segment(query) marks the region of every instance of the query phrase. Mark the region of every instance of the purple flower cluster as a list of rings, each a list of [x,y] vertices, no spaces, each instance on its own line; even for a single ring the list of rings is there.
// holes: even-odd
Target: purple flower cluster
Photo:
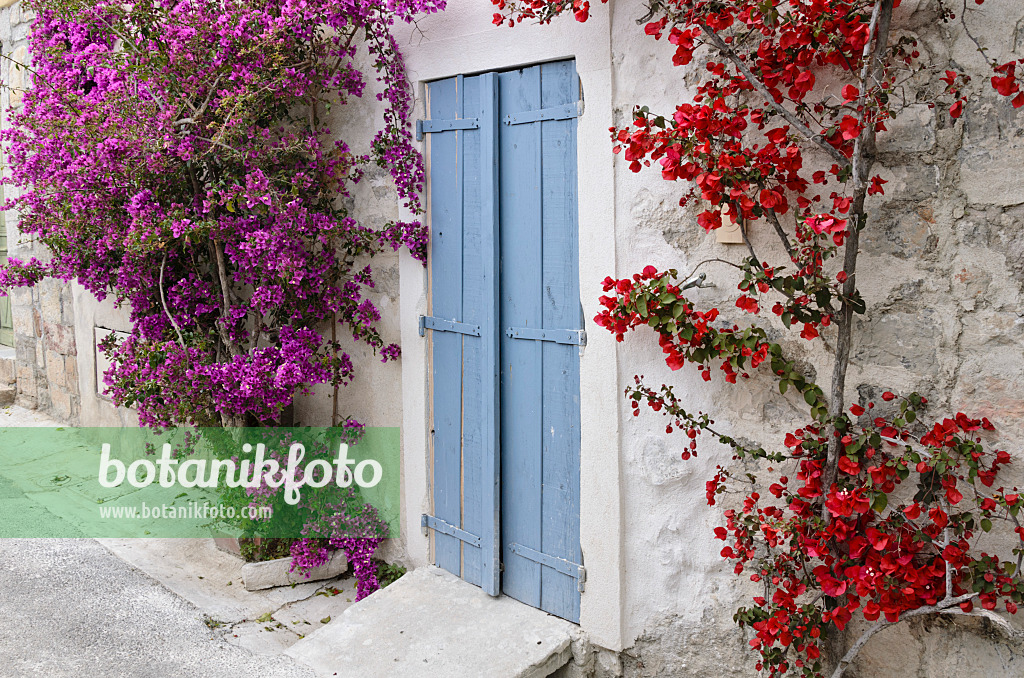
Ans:
[[[325,516],[320,516],[310,521],[305,528],[306,537],[295,541],[291,547],[292,563],[291,570],[308,574],[310,570],[327,562],[329,555],[327,546],[344,550],[357,580],[357,602],[380,588],[376,574],[377,566],[373,557],[378,547],[388,535],[388,526],[372,505],[363,503],[355,490],[350,488],[345,494],[341,502],[330,506]]]
[[[404,222],[398,221],[387,226],[383,232],[383,236],[396,252],[404,247],[408,249],[414,258],[426,265],[427,259],[427,248],[429,240],[429,228],[419,222]]]
[[[414,213],[422,212],[423,165],[410,135],[411,94],[401,56],[388,29],[394,22],[443,8],[443,0],[246,0],[190,3],[168,0],[133,5],[104,0],[70,6],[56,0],[30,0],[36,15],[31,34],[32,86],[2,137],[19,195],[4,207],[20,211],[22,232],[40,239],[53,253],[52,263],[11,261],[0,270],[0,290],[34,283],[46,276],[77,280],[100,299],[110,295],[130,307],[133,327],[128,339],[103,345],[113,364],[103,379],[116,403],[136,406],[144,426],[274,424],[296,395],[319,383],[343,385],[352,378],[351,357],[320,337],[336,322],[387,360],[398,358],[398,346],[387,345],[378,332],[379,311],[363,294],[374,285],[363,259],[385,248],[408,248],[417,259],[425,260],[426,232],[418,223],[398,223],[379,231],[359,224],[342,204],[370,156],[356,154],[325,122],[329,108],[363,95],[367,80],[356,64],[357,46],[365,43],[383,87],[384,117],[370,154],[392,173],[399,196]]]

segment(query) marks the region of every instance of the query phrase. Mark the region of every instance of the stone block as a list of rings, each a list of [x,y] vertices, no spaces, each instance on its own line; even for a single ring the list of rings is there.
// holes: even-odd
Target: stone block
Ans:
[[[18,68],[15,64],[28,64],[28,56],[27,47],[23,45],[15,49],[11,57],[12,62],[9,62],[8,88],[10,88],[9,101],[12,108],[20,107],[23,101],[24,94],[23,90],[28,82],[24,68]]]
[[[914,104],[906,108],[895,118],[886,122],[887,131],[878,134],[877,147],[880,152],[926,152],[934,148],[936,141],[934,126],[934,110],[923,104]]]
[[[938,237],[935,233],[935,217],[929,207],[922,205],[916,209],[905,211],[881,209],[877,216],[872,214],[867,227],[861,234],[861,243],[862,251],[873,254],[889,254],[902,259],[917,259],[934,252],[938,243]]]
[[[79,377],[77,361],[77,357],[73,355],[65,357],[65,377],[68,392],[73,395],[79,395],[81,392],[79,381]]]
[[[892,200],[922,200],[936,197],[938,193],[940,176],[938,167],[931,165],[916,164],[890,167],[880,167],[877,173],[881,178],[887,182],[884,187],[885,196],[872,196],[868,201],[869,208],[887,203]]]
[[[13,327],[16,334],[30,335],[35,336],[35,328],[33,320],[33,308],[29,305],[12,304],[12,313]]]
[[[65,285],[62,291],[61,297],[62,299],[62,324],[74,327],[75,321],[73,297],[69,286]]]
[[[938,351],[941,338],[941,326],[938,320],[938,310],[924,309],[920,313],[888,312],[856,323],[855,331],[858,338],[854,355],[854,361],[861,364],[901,368],[915,373],[934,376],[938,373]]]
[[[310,571],[308,577],[297,571],[291,572],[291,557],[281,558],[269,561],[243,564],[241,572],[246,590],[253,591],[276,587],[334,578],[346,572],[348,568],[347,558],[342,551],[334,551],[329,561],[325,564]]]
[[[46,349],[67,356],[72,356],[76,355],[76,345],[74,329],[75,328],[46,320],[44,320],[43,326]]]
[[[1010,131],[1020,129],[1020,114],[1005,102],[997,100],[987,102],[967,108],[966,136],[959,156],[961,186],[970,204],[1008,206],[1024,203],[1024,184],[1018,180],[1019,169],[1024,162],[1024,140]]]
[[[18,393],[34,399],[36,395],[37,387],[35,372],[33,365],[18,364],[16,368],[16,376]]]
[[[47,382],[50,388],[60,390],[66,388],[66,377],[64,357],[56,352],[48,350],[46,354],[46,374]]]
[[[16,309],[23,307],[32,305],[32,292],[31,288],[25,287],[17,287],[10,290],[9,293],[11,299],[12,307]]]
[[[63,388],[51,386],[49,391],[51,412],[55,417],[65,420],[70,420],[71,414],[71,397]]]
[[[40,309],[43,321],[49,323],[60,323],[62,318],[61,301],[61,296],[62,290],[59,281],[50,280],[43,283],[40,287]]]
[[[0,388],[6,385],[15,384],[17,380],[15,362],[13,359],[0,359]]]
[[[26,336],[20,333],[16,333],[15,340],[16,363],[19,365],[36,365],[36,340],[31,336]]]

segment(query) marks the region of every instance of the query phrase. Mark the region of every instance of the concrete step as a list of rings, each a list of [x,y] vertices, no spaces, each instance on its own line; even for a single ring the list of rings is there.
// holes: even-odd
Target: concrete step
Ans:
[[[407,574],[393,584],[347,609],[342,615],[292,646],[286,653],[314,669],[319,676],[378,678],[546,678],[572,659],[572,641],[580,634],[577,626],[503,596],[495,598],[437,567],[422,567]]]

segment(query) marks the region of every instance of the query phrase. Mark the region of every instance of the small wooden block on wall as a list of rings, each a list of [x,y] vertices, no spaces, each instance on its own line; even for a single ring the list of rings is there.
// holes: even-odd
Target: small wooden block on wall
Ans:
[[[716,236],[716,242],[724,244],[744,244],[743,234],[740,225],[727,214],[723,207],[722,214],[722,227],[715,230]]]

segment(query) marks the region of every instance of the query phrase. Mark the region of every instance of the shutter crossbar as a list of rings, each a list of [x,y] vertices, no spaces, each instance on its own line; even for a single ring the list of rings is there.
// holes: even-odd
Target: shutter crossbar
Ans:
[[[576,102],[560,106],[530,111],[526,111],[505,116],[504,121],[505,125],[516,125],[551,120],[562,120],[580,117],[582,113],[582,102]]]
[[[425,336],[425,331],[428,329],[436,331],[449,332],[479,337],[481,336],[481,326],[446,320],[430,316],[419,316],[419,336]]]
[[[586,579],[586,570],[584,566],[565,559],[552,556],[514,542],[509,544],[509,549],[515,554],[571,577],[577,580],[577,588],[582,594]]]
[[[461,119],[437,120],[417,120],[416,125],[416,141],[422,141],[425,134],[443,132],[457,130],[479,129],[479,118],[463,118]]]
[[[546,341],[562,344],[582,346],[586,346],[586,332],[583,330],[560,330],[529,328],[519,328],[511,327],[506,330],[506,336],[515,339]]]
[[[481,545],[481,541],[480,537],[457,527],[445,521],[434,516],[423,514],[421,517],[421,526],[424,530],[431,529],[441,533],[455,538],[468,544],[479,548]]]

